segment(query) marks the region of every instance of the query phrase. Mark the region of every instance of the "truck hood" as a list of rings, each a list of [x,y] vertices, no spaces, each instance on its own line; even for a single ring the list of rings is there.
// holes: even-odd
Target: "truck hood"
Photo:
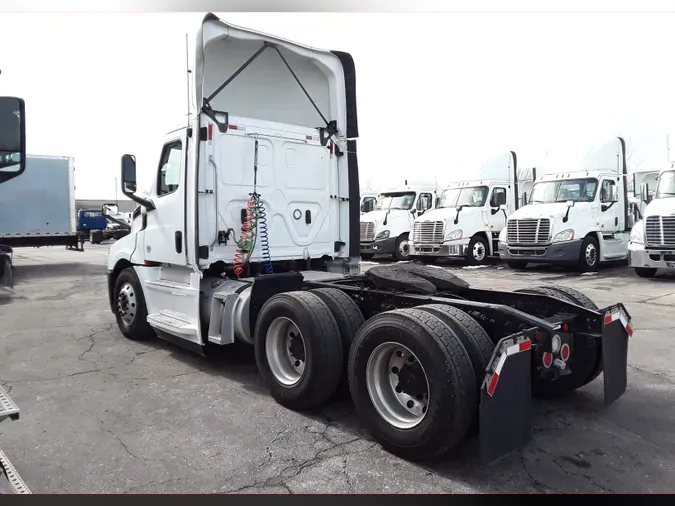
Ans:
[[[374,222],[378,228],[383,222],[388,212],[385,210],[375,210],[361,215],[360,220],[362,222]],[[411,216],[410,211],[395,209],[389,211],[387,222],[389,224],[395,221],[403,219],[410,219],[407,217]]]
[[[517,210],[509,216],[509,220],[516,219],[530,219],[549,218],[558,219],[564,217],[567,212],[567,205],[563,202],[561,203],[533,204],[529,204]],[[570,209],[569,216],[572,216],[582,212],[587,212],[591,206],[591,202],[576,202],[574,206]]]
[[[656,199],[649,203],[645,210],[644,215],[645,217],[652,216],[664,216],[675,215],[675,197],[671,197],[669,198],[662,198]]]
[[[428,211],[423,215],[415,220],[415,222],[443,221],[445,222],[449,221],[453,224],[456,215],[457,217],[457,212],[455,208],[441,208],[429,211]],[[475,207],[464,207],[459,214],[458,225],[461,225],[463,221],[467,221],[469,219],[474,219],[481,214],[481,208]]]

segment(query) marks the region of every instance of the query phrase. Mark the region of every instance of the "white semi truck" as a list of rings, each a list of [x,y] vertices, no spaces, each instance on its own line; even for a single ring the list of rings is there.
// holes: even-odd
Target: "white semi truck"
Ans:
[[[0,185],[4,186],[8,182],[14,181],[22,175],[26,169],[26,125],[25,104],[23,99],[14,97],[0,97]],[[6,493],[29,494],[30,490],[25,483],[5,453],[0,448],[0,494]],[[0,422],[7,420],[19,420],[20,410],[1,385],[0,388]],[[0,246],[0,277],[8,277],[11,273],[11,249],[7,250]]]
[[[436,208],[439,192],[437,182],[420,182],[410,183],[406,180],[402,186],[397,186],[379,194],[376,209],[362,215],[360,221],[361,257],[365,260],[369,260],[375,255],[389,255],[400,261],[408,259],[410,255],[409,236],[415,218],[422,215],[431,210]]]
[[[463,258],[468,265],[484,265],[490,257],[498,256],[498,236],[505,225],[508,216],[520,207],[523,196],[529,194],[533,183],[531,179],[519,181],[516,152],[510,151],[484,164],[468,178],[451,184],[442,192],[438,208],[427,212],[415,219],[410,244],[412,256],[426,263],[433,263],[439,258]]]
[[[642,181],[639,194],[642,201],[646,206],[643,213],[643,219],[636,222],[631,231],[629,247],[630,257],[630,264],[639,276],[647,278],[655,276],[658,269],[671,270],[675,269],[675,163],[671,163],[669,169],[662,171],[658,176],[656,184],[651,186],[649,181]],[[654,187],[653,200],[651,197]]]
[[[605,372],[605,401],[610,404],[624,393],[630,317],[622,303],[601,309],[574,289],[552,286],[513,291],[475,289],[445,270],[410,262],[376,266],[360,274],[358,136],[354,61],[346,52],[320,50],[225,23],[209,13],[198,31],[192,95],[198,108],[186,127],[168,134],[159,152],[160,164],[148,195],[136,194],[136,163],[133,155],[122,156],[123,193],[140,204],[129,234],[110,246],[107,269],[110,308],[122,334],[132,340],[163,338],[201,354],[207,346],[229,346],[236,342],[253,345],[258,369],[272,397],[286,408],[304,410],[325,403],[341,385],[347,384],[358,417],[387,450],[413,461],[439,456],[462,441],[477,427],[484,461],[491,461],[527,444],[531,435],[531,396],[565,396]]]
[[[625,141],[619,136],[590,150],[580,165],[567,171],[540,175],[534,185],[528,204],[509,216],[506,227],[502,231],[499,238],[499,255],[511,268],[522,269],[529,263],[570,264],[578,266],[581,271],[596,270],[601,262],[627,260],[630,224],[626,186],[627,171],[625,153]]]

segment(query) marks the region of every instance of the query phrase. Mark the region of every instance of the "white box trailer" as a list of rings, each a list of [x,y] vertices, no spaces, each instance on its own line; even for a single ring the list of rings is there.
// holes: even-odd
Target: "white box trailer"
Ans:
[[[31,247],[60,245],[69,246],[77,246],[77,225],[75,201],[74,169],[74,161],[73,157],[29,155],[26,158],[26,169],[22,174],[3,183],[0,187],[0,244],[12,247]]]

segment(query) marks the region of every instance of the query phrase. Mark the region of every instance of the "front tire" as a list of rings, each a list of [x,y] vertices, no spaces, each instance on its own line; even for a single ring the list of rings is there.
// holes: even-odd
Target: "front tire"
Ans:
[[[359,419],[381,445],[388,451],[407,460],[418,461],[436,458],[460,442],[468,432],[477,410],[478,390],[474,372],[467,352],[459,339],[445,323],[435,316],[419,309],[400,309],[378,314],[366,322],[357,335],[352,345],[349,362],[349,380],[352,397]]]
[[[477,235],[472,238],[468,246],[466,257],[466,261],[467,265],[474,266],[485,265],[487,262],[489,254],[489,249],[487,240],[483,236]]]
[[[281,405],[294,410],[305,410],[319,406],[335,393],[341,379],[344,359],[339,327],[327,304],[318,295],[308,292],[296,291],[274,295],[265,302],[259,314],[254,331],[254,345],[256,362],[261,375],[273,398]]]
[[[407,233],[398,237],[395,243],[394,256],[395,260],[400,261],[404,261],[409,259],[410,255],[410,248]]]
[[[127,266],[119,275],[115,283],[114,294],[115,294],[116,306],[115,314],[118,326],[123,335],[129,339],[139,341],[148,339],[156,336],[154,331],[147,321],[147,308],[140,282],[133,268]]]
[[[579,260],[579,270],[582,272],[589,272],[596,271],[600,262],[600,254],[598,242],[594,237],[588,235],[582,242]]]
[[[653,278],[656,274],[658,269],[654,268],[642,268],[636,267],[635,270],[636,274],[640,277],[645,278]]]

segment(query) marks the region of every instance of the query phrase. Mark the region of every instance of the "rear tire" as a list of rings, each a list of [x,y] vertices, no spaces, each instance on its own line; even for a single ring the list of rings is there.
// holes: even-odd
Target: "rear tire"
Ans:
[[[642,268],[636,267],[635,270],[636,274],[640,277],[645,278],[653,278],[656,274],[658,269],[654,268]]]
[[[573,352],[567,364],[572,373],[553,380],[543,378],[533,371],[532,380],[532,396],[540,399],[555,399],[565,397],[594,379],[600,373],[596,370],[599,359],[601,363],[601,354],[596,339],[593,337],[581,334],[574,335]],[[583,306],[582,302],[576,300],[567,293],[560,290],[561,287],[534,287],[515,291],[522,293],[530,293],[552,297],[567,302]],[[568,292],[572,289],[564,289]]]
[[[347,367],[351,345],[358,331],[365,322],[362,312],[354,300],[341,290],[332,288],[322,288],[309,291],[316,295],[327,305],[331,312],[337,323],[342,344],[343,354],[343,368],[339,388],[342,392],[349,392],[349,386],[347,372]]]
[[[339,384],[343,368],[343,350],[339,327],[327,304],[318,295],[308,292],[296,291],[274,295],[265,302],[258,316],[254,333],[254,346],[256,362],[261,375],[273,398],[281,405],[294,410],[304,410],[317,407],[333,395]]]
[[[517,260],[510,260],[506,262],[510,269],[518,270],[522,270],[525,269],[528,263],[527,261]]]
[[[349,379],[351,392],[357,414],[364,425],[386,450],[405,459],[414,461],[429,460],[441,455],[461,441],[468,432],[477,409],[478,393],[475,377],[468,353],[452,330],[437,317],[419,309],[400,309],[379,314],[367,321],[358,333],[352,345],[349,362]],[[401,368],[388,366],[401,360]],[[395,391],[393,381],[397,384],[401,391]],[[396,355],[397,350],[404,354],[399,359]],[[412,361],[406,361],[406,356],[412,357]]]
[[[116,304],[115,309],[115,314],[118,326],[122,334],[129,339],[139,341],[145,340],[156,336],[154,331],[147,321],[148,312],[141,285],[135,272],[132,267],[126,267],[119,275],[115,283],[114,291]]]

